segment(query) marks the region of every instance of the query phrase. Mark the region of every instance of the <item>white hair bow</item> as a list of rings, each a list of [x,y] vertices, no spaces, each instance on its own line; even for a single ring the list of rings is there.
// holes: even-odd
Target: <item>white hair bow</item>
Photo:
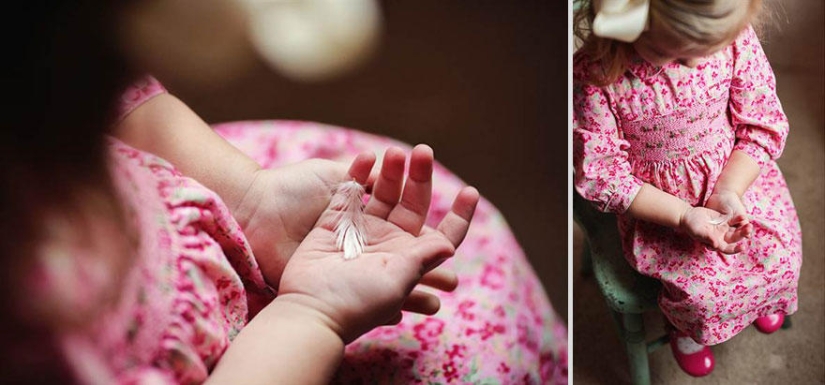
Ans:
[[[646,28],[650,4],[650,0],[594,0],[593,6],[596,11],[596,15],[592,25],[593,33],[597,36],[616,40],[629,43],[635,41]]]
[[[338,74],[360,63],[371,51],[377,41],[381,26],[381,14],[377,0],[240,0],[248,12],[250,35],[253,45],[265,60],[286,76],[300,80],[318,80]]]

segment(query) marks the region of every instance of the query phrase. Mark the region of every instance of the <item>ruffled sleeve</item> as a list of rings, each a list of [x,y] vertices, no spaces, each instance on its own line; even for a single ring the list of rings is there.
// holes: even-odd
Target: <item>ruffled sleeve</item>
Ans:
[[[85,384],[171,385],[181,383],[176,379],[173,371],[148,365],[129,368],[118,373],[111,368],[104,353],[87,338],[80,336],[66,336],[61,342],[67,362],[71,367],[75,382]]]
[[[617,122],[611,107],[609,98],[603,89],[586,83],[586,74],[589,68],[585,58],[577,57],[574,64],[573,97],[573,160],[575,171],[575,188],[581,196],[594,203],[598,209],[604,212],[624,213],[628,208],[643,184],[641,180],[631,174],[631,166],[628,159],[629,142],[620,137]]]
[[[79,383],[134,384],[201,383],[205,380],[233,339],[253,316],[275,296],[266,283],[241,229],[217,194],[178,172],[173,165],[154,155],[140,151],[112,138],[109,143],[110,167],[114,186],[126,209],[127,219],[140,236],[127,270],[107,287],[109,296],[117,288],[117,303],[98,310],[83,328],[60,337],[64,354]],[[76,296],[87,292],[101,292],[99,284],[83,275],[76,277],[74,265],[84,269],[90,264],[72,257],[68,262],[54,266],[70,278],[63,291]],[[73,302],[65,301],[72,309],[83,310],[82,304],[102,302],[85,294]]]
[[[734,70],[730,92],[730,113],[737,141],[734,148],[748,154],[762,166],[766,161],[778,158],[783,150],[789,129],[788,122],[776,93],[776,83],[774,74],[758,39],[752,27],[748,27],[736,40],[733,44]]]
[[[135,109],[147,101],[156,96],[167,92],[164,86],[156,79],[149,75],[145,75],[127,87],[121,95],[118,105],[117,117],[117,121],[121,120]]]

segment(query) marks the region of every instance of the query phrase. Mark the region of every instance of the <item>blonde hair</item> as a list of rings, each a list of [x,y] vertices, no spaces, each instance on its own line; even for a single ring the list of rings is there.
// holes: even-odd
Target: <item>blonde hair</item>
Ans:
[[[749,24],[758,25],[757,20],[762,8],[762,0],[749,0],[746,16],[737,24],[731,24],[729,18],[736,13],[736,7],[743,5],[741,0],[650,0],[649,24],[654,24],[688,44],[704,46],[714,46],[732,40]],[[599,86],[604,86],[612,83],[622,76],[629,66],[629,61],[634,52],[633,44],[599,37],[591,33],[591,26],[596,14],[591,0],[582,0],[581,6],[574,16],[574,35],[583,43],[577,53],[586,55],[589,61],[596,64],[587,76],[587,82]]]

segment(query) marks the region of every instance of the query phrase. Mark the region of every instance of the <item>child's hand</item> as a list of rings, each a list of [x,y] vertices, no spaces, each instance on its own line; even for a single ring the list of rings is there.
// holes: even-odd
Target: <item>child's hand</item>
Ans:
[[[324,209],[329,205],[335,185],[347,179],[347,164],[327,160],[312,159],[274,169],[264,169],[257,171],[252,183],[235,213],[236,218],[242,227],[267,282],[274,287],[278,286],[284,267],[299,245],[314,226]]]
[[[704,206],[723,214],[723,219],[717,223],[727,222],[731,220],[741,226],[747,225],[749,223],[747,211],[741,199],[737,193],[730,191],[714,191]]]
[[[701,207],[691,207],[682,214],[680,221],[680,228],[693,238],[723,253],[734,254],[746,250],[748,244],[742,241],[750,236],[754,227],[748,222],[746,217],[737,214],[727,219],[725,214],[709,208]]]
[[[337,249],[334,228],[338,212],[335,207],[328,207],[288,262],[281,278],[278,300],[294,302],[316,313],[347,343],[377,326],[398,322],[401,309],[423,313],[434,313],[440,305],[435,295],[413,290],[416,285],[430,279],[439,280],[435,271],[425,278],[424,274],[452,255],[465,236],[479,197],[476,190],[468,187],[462,190],[455,199],[452,210],[435,229],[424,228],[424,223],[430,202],[433,156],[430,147],[416,146],[411,156],[409,174],[405,183],[403,162],[385,162],[374,188],[372,198],[365,209],[367,242],[363,254],[351,260],[344,260],[341,252]],[[350,176],[360,183],[365,183],[375,160],[373,155],[359,155],[350,169]]]
[[[262,169],[257,171],[241,202],[233,213],[242,227],[267,282],[274,287],[278,287],[281,275],[286,264],[299,245],[314,226],[323,211],[329,204],[335,187],[338,183],[351,179],[347,173],[348,166],[344,163],[321,159],[312,159],[274,169]],[[382,168],[386,173],[391,170],[403,172],[406,159],[404,151],[398,148],[389,148],[385,154]],[[377,177],[377,173],[368,178],[367,185],[368,189]]]

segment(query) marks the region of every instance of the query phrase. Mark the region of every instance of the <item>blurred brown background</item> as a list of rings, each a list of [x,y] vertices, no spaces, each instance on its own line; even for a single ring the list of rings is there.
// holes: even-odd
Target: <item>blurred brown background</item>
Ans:
[[[558,313],[567,319],[567,124],[567,5],[560,1],[428,1],[383,1],[384,29],[380,46],[372,58],[354,72],[331,81],[315,84],[293,83],[279,76],[261,64],[238,80],[224,85],[196,89],[164,78],[167,87],[210,123],[252,119],[295,119],[317,121],[387,135],[409,143],[428,143],[435,149],[436,159],[474,186],[504,214],[540,276]]]
[[[790,132],[784,153],[778,162],[785,176],[798,212],[803,232],[803,262],[799,288],[799,311],[792,317],[793,327],[767,336],[750,327],[727,342],[713,347],[717,363],[714,372],[706,378],[692,378],[679,369],[668,346],[661,348],[650,355],[651,380],[655,384],[825,384],[825,203],[825,65],[825,11],[822,1],[794,0],[765,0],[769,13],[761,40],[777,78],[777,91],[790,123]],[[573,276],[574,382],[578,384],[630,383],[627,356],[595,281],[579,276],[582,233],[576,227],[574,231]],[[664,335],[662,315],[655,311],[645,316],[648,340]]]

